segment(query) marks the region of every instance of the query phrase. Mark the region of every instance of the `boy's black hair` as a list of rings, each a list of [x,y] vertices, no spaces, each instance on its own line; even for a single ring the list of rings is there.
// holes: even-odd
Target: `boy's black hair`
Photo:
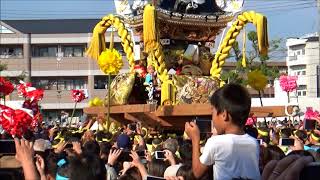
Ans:
[[[95,141],[89,141],[84,144],[82,149],[83,153],[83,154],[87,155],[88,154],[93,154],[99,156],[100,152],[100,148],[99,144]]]
[[[282,130],[281,128],[281,133],[280,133],[282,138],[290,138],[290,137],[292,134],[292,129],[290,128],[283,128]]]
[[[212,106],[214,106],[217,111],[218,114],[223,113],[221,112],[225,111],[230,115],[232,119],[232,123],[240,127],[244,127],[247,119],[249,115],[251,106],[251,97],[247,90],[243,86],[236,84],[227,84],[221,88],[214,92],[214,93],[210,98],[210,102]]]
[[[251,126],[246,125],[244,128],[245,133],[246,133],[251,136],[251,137],[256,138],[258,137],[258,133],[257,129]]]

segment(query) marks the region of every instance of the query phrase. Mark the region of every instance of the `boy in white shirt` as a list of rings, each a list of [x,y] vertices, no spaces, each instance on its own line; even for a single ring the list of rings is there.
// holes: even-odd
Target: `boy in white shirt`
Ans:
[[[259,163],[259,146],[256,140],[244,132],[244,127],[250,111],[251,105],[251,98],[247,90],[240,85],[232,84],[228,84],[216,91],[210,99],[212,107],[212,124],[214,128],[213,132],[216,136],[210,137],[206,143],[201,158],[199,149],[200,135],[199,129],[194,122],[187,122],[185,125],[185,131],[192,141],[192,169],[195,176],[199,178],[208,170],[208,166],[213,165],[213,175],[215,180],[230,180],[234,178],[260,180]]]

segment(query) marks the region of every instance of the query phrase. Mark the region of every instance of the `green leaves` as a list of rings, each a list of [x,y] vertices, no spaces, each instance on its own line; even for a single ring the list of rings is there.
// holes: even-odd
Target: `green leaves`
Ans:
[[[247,73],[253,70],[260,70],[270,81],[280,76],[279,70],[277,67],[267,66],[268,60],[271,58],[268,56],[263,56],[259,54],[258,48],[257,33],[254,31],[250,31],[247,35],[251,47],[246,48],[250,50],[246,52],[246,57],[247,67],[242,67],[241,62],[243,56],[242,51],[239,47],[239,42],[236,41],[233,45],[232,49],[234,55],[229,57],[234,59],[237,63],[235,69],[228,71],[223,71],[221,75],[221,79],[227,83],[236,83],[244,85],[247,85]],[[269,50],[269,54],[280,50],[283,39],[274,39],[269,42],[270,46]]]

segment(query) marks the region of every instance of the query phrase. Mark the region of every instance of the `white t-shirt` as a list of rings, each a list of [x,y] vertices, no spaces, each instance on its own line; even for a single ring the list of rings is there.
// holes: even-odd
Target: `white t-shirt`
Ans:
[[[247,134],[242,135],[228,134],[220,135],[209,138],[204,148],[203,153],[200,158],[201,163],[208,166],[213,164],[214,180],[230,180],[233,178],[240,178],[257,180],[261,180],[259,169],[259,146],[256,139],[253,138]]]

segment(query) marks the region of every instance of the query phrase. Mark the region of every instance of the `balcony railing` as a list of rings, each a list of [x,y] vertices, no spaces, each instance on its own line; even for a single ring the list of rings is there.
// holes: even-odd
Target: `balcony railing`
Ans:
[[[297,60],[297,56],[289,56],[289,61]]]

